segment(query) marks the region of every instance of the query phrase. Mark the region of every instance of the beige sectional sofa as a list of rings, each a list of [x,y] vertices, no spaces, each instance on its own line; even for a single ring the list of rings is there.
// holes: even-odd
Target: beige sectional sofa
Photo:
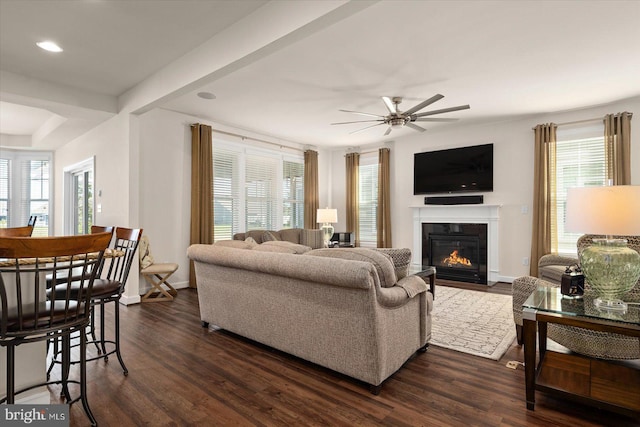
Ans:
[[[195,262],[201,318],[204,327],[211,324],[360,380],[372,386],[372,392],[377,393],[383,381],[395,372],[418,350],[426,350],[431,334],[432,296],[423,280],[416,276],[399,278],[389,255],[374,250],[352,249],[323,249],[292,252],[272,250],[279,245],[256,245],[241,241],[228,241],[210,245],[191,245],[187,255]]]

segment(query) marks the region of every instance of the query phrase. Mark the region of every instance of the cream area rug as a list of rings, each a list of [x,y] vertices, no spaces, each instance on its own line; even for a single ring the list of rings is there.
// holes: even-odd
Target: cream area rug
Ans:
[[[460,289],[438,285],[435,292],[434,308],[432,320],[432,336],[430,344],[490,359],[497,360],[505,353],[516,337],[515,326],[512,311],[512,299],[511,295],[505,295]]]

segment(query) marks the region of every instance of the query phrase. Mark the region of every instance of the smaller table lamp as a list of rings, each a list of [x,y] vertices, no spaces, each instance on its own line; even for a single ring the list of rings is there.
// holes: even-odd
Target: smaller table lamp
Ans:
[[[566,231],[603,235],[607,238],[593,239],[593,245],[584,249],[579,255],[585,278],[591,289],[598,297],[594,302],[599,309],[614,310],[626,310],[627,306],[620,298],[634,287],[640,276],[640,254],[627,246],[627,240],[612,236],[640,236],[640,186],[610,186],[604,187],[571,188],[567,192]]]
[[[331,209],[328,208],[324,209],[317,209],[317,223],[322,224],[321,228],[324,232],[324,239],[325,247],[328,247],[329,242],[334,232],[334,228],[331,223],[337,223],[337,209]]]

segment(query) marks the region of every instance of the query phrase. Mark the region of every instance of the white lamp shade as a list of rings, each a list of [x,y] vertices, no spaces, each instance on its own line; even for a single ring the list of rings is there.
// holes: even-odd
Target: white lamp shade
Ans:
[[[568,189],[567,195],[566,218],[566,230],[570,232],[605,235],[640,236],[640,186],[630,186],[589,187]]]
[[[326,208],[328,209],[317,209],[317,223],[336,223],[337,221],[337,209],[332,209]]]

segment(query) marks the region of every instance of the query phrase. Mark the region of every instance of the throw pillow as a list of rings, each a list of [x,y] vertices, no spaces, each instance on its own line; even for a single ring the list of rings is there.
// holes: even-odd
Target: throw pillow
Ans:
[[[302,229],[300,236],[300,243],[303,245],[308,246],[314,249],[324,248],[324,234],[323,230],[315,229]]]
[[[269,241],[279,241],[281,240],[277,234],[271,231],[264,231],[262,235],[262,241],[263,243]]]
[[[390,256],[392,260],[395,270],[398,281],[408,275],[409,268],[411,261],[411,250],[407,248],[378,248],[375,250],[384,253]]]
[[[343,259],[347,260],[362,261],[369,262],[376,268],[381,287],[393,287],[397,281],[396,275],[391,258],[386,254],[372,249],[362,248],[348,248],[332,249],[316,249],[306,253],[305,256],[318,256]]]

